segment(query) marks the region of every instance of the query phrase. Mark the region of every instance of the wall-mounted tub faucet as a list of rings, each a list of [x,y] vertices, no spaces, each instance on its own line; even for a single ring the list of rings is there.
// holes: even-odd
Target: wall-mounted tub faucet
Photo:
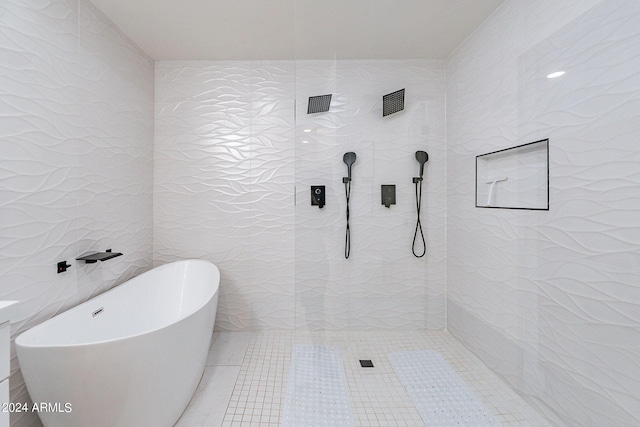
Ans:
[[[108,249],[104,252],[97,252],[86,254],[80,257],[76,258],[77,261],[83,261],[87,264],[95,263],[99,261],[105,261],[123,255],[122,253],[116,253],[111,250],[112,249]]]

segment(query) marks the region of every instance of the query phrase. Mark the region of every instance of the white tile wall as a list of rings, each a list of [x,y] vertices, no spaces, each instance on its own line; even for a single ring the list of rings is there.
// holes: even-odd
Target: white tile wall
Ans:
[[[3,0],[0,4],[0,53],[2,57],[0,68],[0,216],[0,273],[3,277],[0,299],[20,300],[20,311],[12,326],[12,338],[34,325],[146,270],[151,266],[152,234],[153,63],[116,30],[91,4],[82,0],[51,0],[39,1]],[[82,265],[74,258],[90,250],[102,251],[108,248],[123,252],[123,256],[102,264]],[[11,398],[15,403],[29,400],[12,347]],[[13,413],[11,425],[26,426],[38,422],[35,414]],[[63,260],[73,265],[69,271],[59,275],[55,273],[56,263]]]
[[[289,62],[160,62],[156,65],[155,176],[155,222],[154,259],[161,263],[181,258],[202,258],[215,262],[221,270],[221,290],[216,327],[221,330],[293,327],[294,206],[293,181],[294,172],[293,115],[294,64]]]
[[[443,63],[436,61],[298,61],[296,68],[296,196],[296,326],[314,329],[343,329],[358,330],[444,328],[444,227],[445,221],[444,80]],[[415,224],[415,188],[411,179],[419,174],[419,165],[415,158],[416,150],[428,151],[430,159],[426,166],[421,217],[428,244],[428,256],[420,259],[412,257],[411,248]],[[349,260],[344,259],[346,193],[341,179],[348,174],[342,155],[349,151],[355,152],[358,158],[352,168],[353,177],[350,202],[351,251]],[[405,111],[382,118],[382,96],[405,87]],[[307,97],[333,92],[331,112],[306,115]],[[322,210],[310,205],[310,185],[326,185],[327,205]],[[396,204],[387,209],[381,203],[381,184],[396,184]]]
[[[159,62],[156,66],[155,238],[154,257],[159,263],[192,256],[214,261],[223,272],[217,328],[223,330],[287,329],[295,327],[317,329],[438,329],[444,327],[444,73],[442,61],[269,61],[235,62]],[[421,260],[411,255],[415,210],[412,177],[419,173],[414,151],[427,150],[431,156],[426,168],[422,218],[430,253]],[[345,206],[342,179],[347,169],[341,158],[346,151],[355,151],[358,157],[354,165],[351,204],[352,251],[349,261],[344,259]],[[382,118],[382,95],[406,87],[406,111]],[[308,97],[332,93],[331,112],[306,115]],[[396,184],[398,203],[387,210],[380,202],[380,184]],[[327,185],[327,205],[321,210],[310,205],[310,185]]]
[[[450,57],[447,67],[447,146],[448,270],[447,304],[449,329],[512,385],[560,423],[570,425],[636,425],[640,423],[640,373],[636,367],[640,356],[640,289],[637,278],[639,255],[640,170],[638,153],[640,90],[640,4],[633,1],[563,1],[528,2],[508,1]],[[474,209],[474,155],[545,138],[550,138],[550,212],[538,212]],[[545,75],[562,68],[567,75],[551,81]]]

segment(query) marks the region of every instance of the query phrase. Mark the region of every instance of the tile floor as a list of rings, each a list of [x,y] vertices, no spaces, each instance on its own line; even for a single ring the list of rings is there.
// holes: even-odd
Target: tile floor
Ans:
[[[434,350],[439,352],[503,426],[520,426],[541,427],[551,425],[535,411],[452,336],[445,332],[412,331],[408,332],[320,332],[316,333],[282,332],[215,332],[203,378],[195,395],[175,427],[263,427],[280,425],[294,343],[313,343],[340,347],[342,354],[351,400],[355,424],[360,427],[425,426],[385,355],[395,351]],[[376,368],[361,368],[359,359],[371,359]]]

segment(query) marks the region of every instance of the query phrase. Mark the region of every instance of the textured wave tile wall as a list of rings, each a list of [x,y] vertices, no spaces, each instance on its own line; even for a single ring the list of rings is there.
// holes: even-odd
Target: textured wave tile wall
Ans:
[[[444,64],[426,61],[301,61],[295,62],[161,62],[156,65],[155,258],[159,263],[186,257],[206,258],[221,266],[222,284],[217,328],[224,330],[301,328],[324,329],[349,329],[444,328]],[[414,260],[410,252],[413,224],[412,178],[419,168],[412,153],[419,148],[429,151],[433,159],[427,168],[428,183],[425,189],[423,219],[431,253],[423,260]],[[341,156],[347,151],[357,151],[352,200],[352,259],[343,260],[344,207],[342,178],[347,172]],[[407,110],[394,117],[382,119],[382,95],[407,86]],[[333,92],[331,112],[306,116],[307,97]],[[398,204],[389,210],[379,204],[380,184],[398,184]],[[309,185],[327,185],[327,206],[322,210],[310,206]]]
[[[296,125],[296,184],[297,188],[296,243],[297,326],[315,329],[411,329],[444,327],[444,157],[444,75],[442,63],[435,61],[305,61],[296,65],[297,118]],[[421,216],[428,244],[428,256],[420,259],[413,257],[411,248],[416,216],[413,177],[418,175],[419,166],[415,158],[415,150],[426,150],[431,157],[426,166]],[[342,156],[349,151],[355,152],[358,158],[352,168],[353,178],[350,203],[351,251],[349,260],[344,259],[346,197],[342,179],[348,172]],[[382,118],[382,96],[406,87],[405,111]],[[326,93],[333,93],[331,109],[328,113],[306,115],[307,97]],[[327,205],[322,210],[310,205],[310,185],[326,185]],[[397,204],[387,208],[380,203],[381,184],[396,184]]]
[[[192,257],[210,260],[220,266],[222,283],[216,328],[223,330],[292,328],[294,316],[293,285],[294,249],[294,226],[293,181],[294,175],[293,114],[294,62],[261,62],[254,65],[249,62],[159,62],[156,68],[155,226],[155,261],[160,262]]]
[[[448,328],[550,417],[564,425],[636,425],[640,424],[640,376],[636,363],[640,358],[640,289],[637,278],[639,259],[640,159],[638,155],[640,90],[640,5],[630,0],[580,2],[576,1],[529,3],[507,1],[484,26],[460,47],[447,65],[448,181]],[[532,212],[473,209],[473,161],[476,154],[550,137],[550,212]],[[550,81],[545,75],[558,70],[566,70],[564,77]]]
[[[151,265],[152,237],[153,64],[134,47],[88,3],[73,1],[30,2],[7,0],[0,3],[1,26],[0,47],[4,59],[0,71],[0,158],[0,216],[4,225],[0,228],[0,270],[3,278],[0,299],[20,301],[19,313],[12,326],[12,339],[29,328],[148,269]],[[83,265],[73,260],[81,253],[109,248],[124,255],[105,264]],[[11,397],[14,402],[29,401],[12,345],[11,356]],[[35,414],[15,413],[11,415],[12,425],[29,426],[39,423]],[[56,262],[66,259],[72,266],[67,273],[56,275]]]

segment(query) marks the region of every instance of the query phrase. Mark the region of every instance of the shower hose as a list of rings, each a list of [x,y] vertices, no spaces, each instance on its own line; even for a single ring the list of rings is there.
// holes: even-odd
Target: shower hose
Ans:
[[[350,254],[350,229],[349,220],[350,216],[349,205],[351,185],[351,178],[344,178],[343,181],[345,185],[346,203],[346,220],[345,243],[345,259],[348,259]]]
[[[414,178],[416,195],[417,221],[413,239],[412,248],[413,255],[418,258],[423,257],[426,253],[426,243],[420,219],[421,206],[422,188],[422,178]],[[420,255],[416,250],[416,243],[418,239],[418,234],[419,232],[422,241],[423,249]]]

